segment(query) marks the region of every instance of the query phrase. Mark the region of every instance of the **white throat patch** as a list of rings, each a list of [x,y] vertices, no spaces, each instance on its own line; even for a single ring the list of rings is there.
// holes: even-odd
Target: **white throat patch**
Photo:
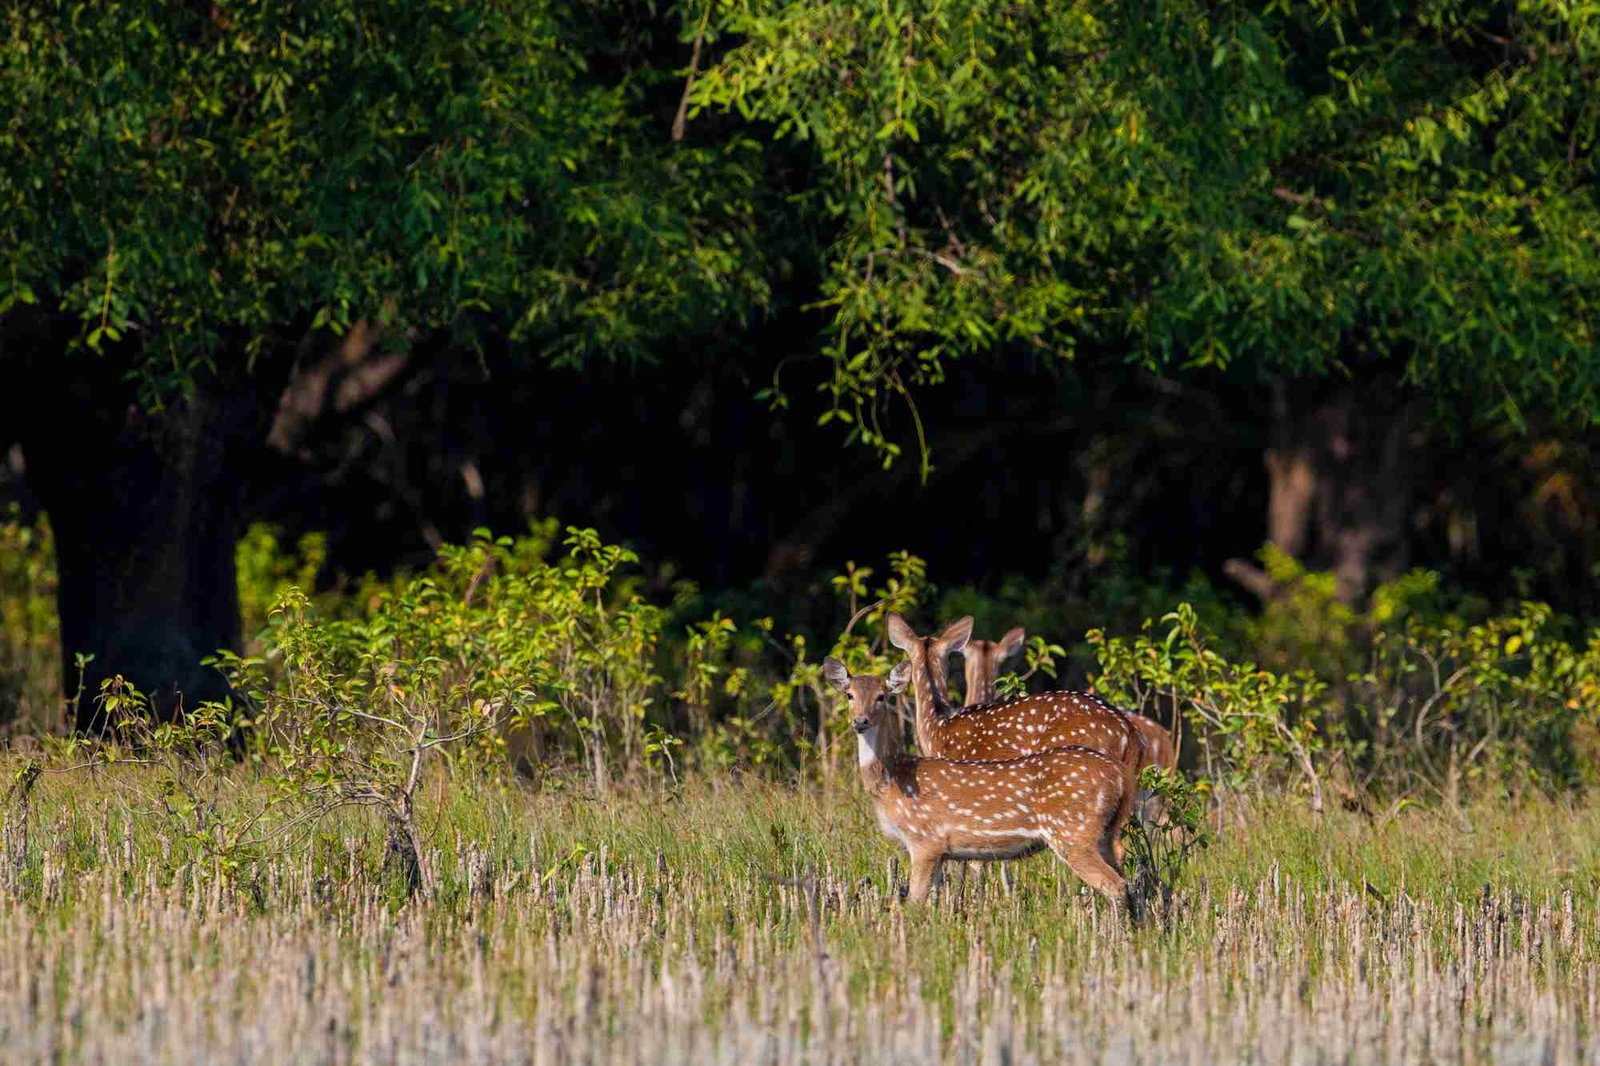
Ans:
[[[860,766],[866,766],[877,760],[876,746],[877,728],[873,726],[864,732],[858,733],[858,761]]]

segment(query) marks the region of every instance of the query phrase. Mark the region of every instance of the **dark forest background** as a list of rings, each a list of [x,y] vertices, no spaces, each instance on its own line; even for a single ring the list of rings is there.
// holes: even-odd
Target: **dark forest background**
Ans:
[[[1037,11],[990,3],[647,5],[567,1],[479,5],[20,5],[0,36],[0,456],[0,497],[25,525],[48,514],[59,564],[62,687],[74,689],[79,651],[93,654],[86,692],[120,669],[155,693],[226,694],[199,658],[243,643],[234,551],[252,522],[328,538],[323,579],[416,570],[481,527],[512,535],[551,515],[637,549],[653,596],[747,615],[770,615],[821,638],[838,620],[828,580],[846,564],[911,550],[942,589],[1057,605],[1055,640],[1120,622],[1198,582],[1242,613],[1288,593],[1262,545],[1330,578],[1335,601],[1359,612],[1374,589],[1420,567],[1487,606],[1534,598],[1575,619],[1597,614],[1597,386],[1596,28],[1567,10],[1484,3],[1072,5]]]

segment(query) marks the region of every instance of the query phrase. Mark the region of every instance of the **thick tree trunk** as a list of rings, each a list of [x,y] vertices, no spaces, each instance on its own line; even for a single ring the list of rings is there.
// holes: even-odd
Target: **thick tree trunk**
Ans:
[[[64,329],[59,323],[21,338],[9,330],[8,349],[29,340],[26,404],[17,416],[31,487],[51,520],[58,557],[64,693],[79,692],[78,654],[92,655],[72,715],[78,730],[97,733],[105,725],[96,699],[102,680],[120,673],[151,698],[153,712],[164,718],[230,694],[224,678],[200,661],[220,649],[239,649],[240,627],[235,551],[240,532],[242,489],[250,454],[264,439],[282,382],[269,373],[238,374],[233,382],[203,375],[187,396],[173,396],[159,411],[146,409],[122,373],[125,361],[48,349]]]
[[[1313,568],[1333,571],[1339,600],[1353,604],[1362,601],[1375,582],[1395,578],[1406,568],[1418,445],[1416,420],[1410,405],[1398,397],[1399,387],[1391,381],[1341,385],[1329,390],[1301,391],[1282,383],[1275,388],[1272,444],[1265,457],[1270,483],[1268,526],[1270,542]]]

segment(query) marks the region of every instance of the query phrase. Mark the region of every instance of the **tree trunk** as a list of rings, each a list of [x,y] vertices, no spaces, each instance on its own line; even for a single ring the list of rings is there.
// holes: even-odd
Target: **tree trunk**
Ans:
[[[1272,443],[1265,456],[1270,486],[1268,529],[1270,542],[1314,569],[1333,571],[1338,598],[1349,605],[1361,602],[1375,582],[1399,576],[1407,566],[1413,489],[1418,447],[1416,420],[1410,404],[1398,397],[1401,388],[1394,382],[1376,381],[1313,391],[1281,383],[1274,388]]]
[[[96,699],[101,681],[120,673],[150,698],[153,712],[163,718],[231,694],[223,676],[200,661],[220,649],[238,649],[241,642],[235,551],[240,532],[243,482],[252,451],[262,445],[286,369],[244,374],[242,355],[232,381],[202,375],[187,396],[172,396],[159,411],[145,408],[124,373],[126,359],[65,351],[60,342],[72,325],[57,320],[22,337],[9,328],[5,348],[30,347],[20,354],[29,387],[16,415],[31,487],[52,522],[58,559],[64,694],[79,693],[78,654],[94,656],[83,673],[81,694],[69,712],[78,731],[99,732],[105,724]]]

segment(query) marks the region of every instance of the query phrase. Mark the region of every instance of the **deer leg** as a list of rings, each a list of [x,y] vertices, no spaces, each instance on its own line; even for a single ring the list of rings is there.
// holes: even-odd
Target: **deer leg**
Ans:
[[[1105,841],[1101,841],[1099,845],[1086,841],[1080,842],[1049,840],[1049,845],[1054,853],[1088,885],[1115,903],[1126,902],[1126,881],[1118,871],[1116,864],[1108,861],[1103,852]]]
[[[915,903],[925,902],[940,879],[943,856],[940,852],[929,850],[910,851],[911,876],[910,881],[909,901]]]

